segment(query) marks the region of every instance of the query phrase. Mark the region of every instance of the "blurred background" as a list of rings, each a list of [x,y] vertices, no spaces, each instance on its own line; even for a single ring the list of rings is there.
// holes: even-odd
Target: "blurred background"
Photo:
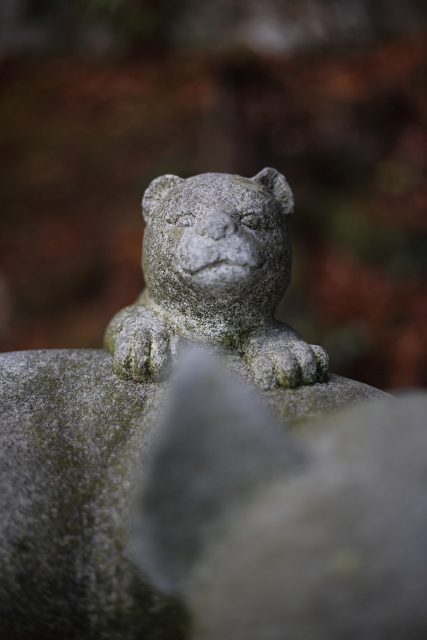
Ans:
[[[184,177],[207,171],[232,172],[251,177],[266,165],[284,172],[296,196],[296,210],[291,225],[294,259],[292,284],[277,313],[301,332],[306,341],[323,345],[330,354],[332,371],[385,389],[427,385],[427,2],[417,0],[0,0],[0,351],[43,348],[101,348],[104,329],[115,312],[134,301],[144,284],[140,264],[143,227],[139,201],[151,179],[168,172]]]

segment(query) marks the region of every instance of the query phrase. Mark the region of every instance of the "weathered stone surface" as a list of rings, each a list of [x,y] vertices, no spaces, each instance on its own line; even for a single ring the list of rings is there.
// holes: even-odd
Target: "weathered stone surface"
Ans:
[[[0,356],[0,600],[0,624],[2,640],[76,639],[102,638],[106,640],[148,639],[177,640],[185,635],[185,617],[181,611],[146,587],[135,571],[126,551],[132,500],[160,409],[171,382],[143,383],[122,380],[113,373],[112,358],[107,351],[85,350],[18,352]],[[364,384],[331,376],[329,382],[290,390],[255,391],[271,405],[284,423],[342,404],[385,394]],[[225,356],[229,368],[247,381],[251,380],[250,368],[234,351]]]
[[[184,342],[197,341],[205,350],[224,350],[224,364],[247,383],[287,426],[322,411],[368,397],[383,395],[380,391],[353,381],[327,375],[328,357],[321,347],[306,344],[293,328],[273,320],[274,310],[290,279],[291,253],[286,219],[293,209],[293,196],[283,175],[268,167],[251,179],[225,174],[207,174],[186,179],[166,175],[152,182],[144,196],[143,205],[147,226],[144,239],[143,262],[147,288],[138,303],[119,313],[108,326],[106,343],[114,358],[106,351],[47,351],[12,353],[0,356],[0,563],[0,627],[3,640],[97,639],[110,640],[177,640],[185,636],[186,621],[183,610],[145,586],[127,555],[132,503],[142,469],[146,463],[152,434],[171,383],[169,374]]]
[[[202,557],[218,523],[233,511],[250,492],[272,478],[294,472],[302,462],[288,435],[278,425],[271,412],[256,396],[251,388],[232,376],[211,356],[193,350],[183,355],[167,408],[157,431],[147,470],[143,489],[138,497],[140,520],[133,537],[135,551],[140,565],[148,574],[152,583],[167,593],[180,596],[186,591],[193,566]]]
[[[413,393],[399,399],[384,395],[306,422],[285,435],[259,401],[234,378],[228,376],[215,363],[196,354],[183,363],[162,427],[157,432],[139,499],[134,531],[134,557],[160,589],[180,595],[191,607],[193,640],[334,640],[368,638],[406,640],[427,638],[427,393]]]
[[[284,640],[334,640],[367,638],[405,640],[427,638],[427,397],[426,393],[385,401],[368,401],[309,426],[304,436],[311,463],[304,472],[277,480],[240,505],[195,569],[188,599],[193,615],[193,640]]]
[[[180,611],[159,598],[138,579],[126,555],[127,536],[132,490],[144,459],[150,437],[146,419],[156,402],[156,387],[121,381],[113,374],[110,357],[106,351],[40,351],[11,353],[0,356],[0,396],[1,400],[0,435],[0,564],[0,626],[2,639],[115,638],[180,638],[185,621]]]
[[[289,282],[291,274],[291,251],[287,220],[293,209],[293,196],[285,177],[273,168],[266,168],[250,179],[231,174],[209,173],[184,179],[171,175],[162,176],[151,183],[143,197],[143,211],[146,222],[143,250],[143,268],[147,288],[137,303],[118,314],[109,325],[106,336],[106,345],[113,355],[116,373],[125,379],[142,380],[159,380],[167,376],[171,361],[176,359],[177,346],[180,339],[194,340],[233,349],[246,359],[256,385],[262,389],[291,388],[324,380],[328,370],[328,357],[323,348],[316,345],[308,345],[291,326],[273,320],[274,311]]]

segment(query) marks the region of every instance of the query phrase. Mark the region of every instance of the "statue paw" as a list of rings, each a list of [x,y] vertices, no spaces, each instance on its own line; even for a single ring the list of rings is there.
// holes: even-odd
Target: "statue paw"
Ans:
[[[282,336],[278,333],[270,338],[256,340],[257,344],[251,344],[246,355],[255,384],[262,389],[266,390],[280,387],[285,388],[295,388],[301,385],[309,385],[319,382],[323,382],[327,379],[328,369],[328,357],[326,351],[318,345],[309,345],[299,338],[287,335]]]
[[[129,307],[115,317],[108,327],[106,337],[106,345],[113,356],[113,371],[121,378],[138,382],[155,381],[160,381],[169,375],[171,361],[170,338],[167,329],[159,318],[152,312],[144,308],[136,306]]]

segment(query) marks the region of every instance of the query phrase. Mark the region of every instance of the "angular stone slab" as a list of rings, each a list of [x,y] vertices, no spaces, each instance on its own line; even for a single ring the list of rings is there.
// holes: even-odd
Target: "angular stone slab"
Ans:
[[[113,374],[111,356],[104,350],[56,350],[7,353],[0,356],[0,622],[2,640],[98,639],[109,640],[176,640],[187,637],[185,614],[179,606],[155,593],[142,582],[128,557],[126,549],[133,496],[149,449],[152,433],[170,383],[137,383],[120,379]],[[367,398],[386,395],[371,386],[331,375],[328,382],[291,390],[256,391],[287,425],[319,412]],[[229,368],[250,382],[250,371],[238,356],[233,354],[226,357]]]

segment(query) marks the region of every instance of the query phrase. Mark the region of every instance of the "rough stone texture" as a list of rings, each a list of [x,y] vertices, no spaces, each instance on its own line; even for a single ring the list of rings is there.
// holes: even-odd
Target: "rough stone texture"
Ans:
[[[185,617],[180,610],[157,596],[140,581],[126,555],[130,507],[133,489],[147,450],[150,434],[147,422],[150,411],[156,407],[158,387],[121,381],[113,374],[110,355],[104,351],[40,351],[11,353],[0,356],[1,439],[0,454],[0,627],[2,640],[110,638],[119,640],[142,638],[184,638]]]
[[[71,350],[20,352],[0,355],[0,592],[0,624],[2,640],[98,639],[113,640],[141,639],[174,640],[185,637],[186,620],[182,610],[146,587],[135,571],[126,551],[132,500],[150,443],[153,429],[171,382],[151,383],[124,381],[113,374],[112,358],[107,351]],[[279,389],[257,393],[274,408],[284,423],[336,406],[367,397],[383,396],[382,392],[357,382],[331,376],[330,382],[288,390]],[[250,382],[251,375],[247,364],[233,350],[224,357],[230,369]]]
[[[206,350],[222,351],[225,366],[251,385],[255,382],[261,398],[287,426],[317,412],[383,393],[363,384],[327,375],[327,355],[321,347],[307,345],[291,327],[272,320],[274,309],[290,279],[291,254],[286,219],[293,209],[292,195],[284,177],[273,169],[265,169],[252,179],[224,174],[207,174],[184,180],[175,176],[164,176],[152,182],[144,196],[143,206],[147,224],[144,242],[143,263],[147,287],[139,302],[114,317],[107,331],[106,342],[115,359],[106,351],[48,351],[13,353],[0,356],[0,576],[0,626],[2,640],[98,639],[109,640],[178,640],[185,637],[187,620],[182,608],[152,591],[138,576],[127,553],[133,499],[146,461],[152,433],[171,383],[168,376],[183,344],[194,340]],[[255,411],[251,424],[269,423],[263,411]],[[285,463],[279,446],[275,465]],[[260,449],[250,458],[255,465]],[[214,407],[206,392],[206,406]]]
[[[427,638],[427,393],[413,393],[398,400],[385,395],[304,423],[287,435],[279,430],[258,399],[215,365],[197,356],[189,358],[181,370],[164,424],[157,433],[140,497],[134,533],[134,556],[158,587],[182,596],[191,607],[194,640],[333,640],[369,638],[402,640]]]
[[[150,576],[150,580],[164,592],[179,596],[186,591],[192,567],[203,554],[216,524],[237,507],[246,494],[267,480],[295,470],[302,462],[296,449],[274,419],[272,414],[247,385],[239,383],[212,358],[193,350],[183,356],[163,422],[156,435],[156,443],[148,464],[146,484],[138,501],[141,517],[133,537],[139,563]]]
[[[380,640],[421,640],[427,636],[427,397],[425,393],[387,401],[369,401],[307,428],[305,443],[313,461],[302,474],[277,480],[248,500],[235,512],[195,569],[188,599],[194,618],[194,640],[333,640],[369,638]]]
[[[283,175],[268,167],[251,179],[229,174],[209,173],[186,179],[168,175],[156,179],[149,186],[143,198],[143,210],[146,223],[143,251],[143,267],[147,288],[137,304],[122,311],[110,323],[106,336],[106,345],[114,357],[116,373],[125,379],[142,380],[159,380],[167,375],[171,361],[176,359],[177,346],[180,339],[194,340],[231,348],[244,356],[250,367],[254,381],[261,389],[292,388],[325,380],[328,368],[328,357],[321,347],[305,343],[299,334],[288,325],[273,320],[274,311],[289,282],[291,273],[291,250],[286,218],[294,211],[292,193]]]

